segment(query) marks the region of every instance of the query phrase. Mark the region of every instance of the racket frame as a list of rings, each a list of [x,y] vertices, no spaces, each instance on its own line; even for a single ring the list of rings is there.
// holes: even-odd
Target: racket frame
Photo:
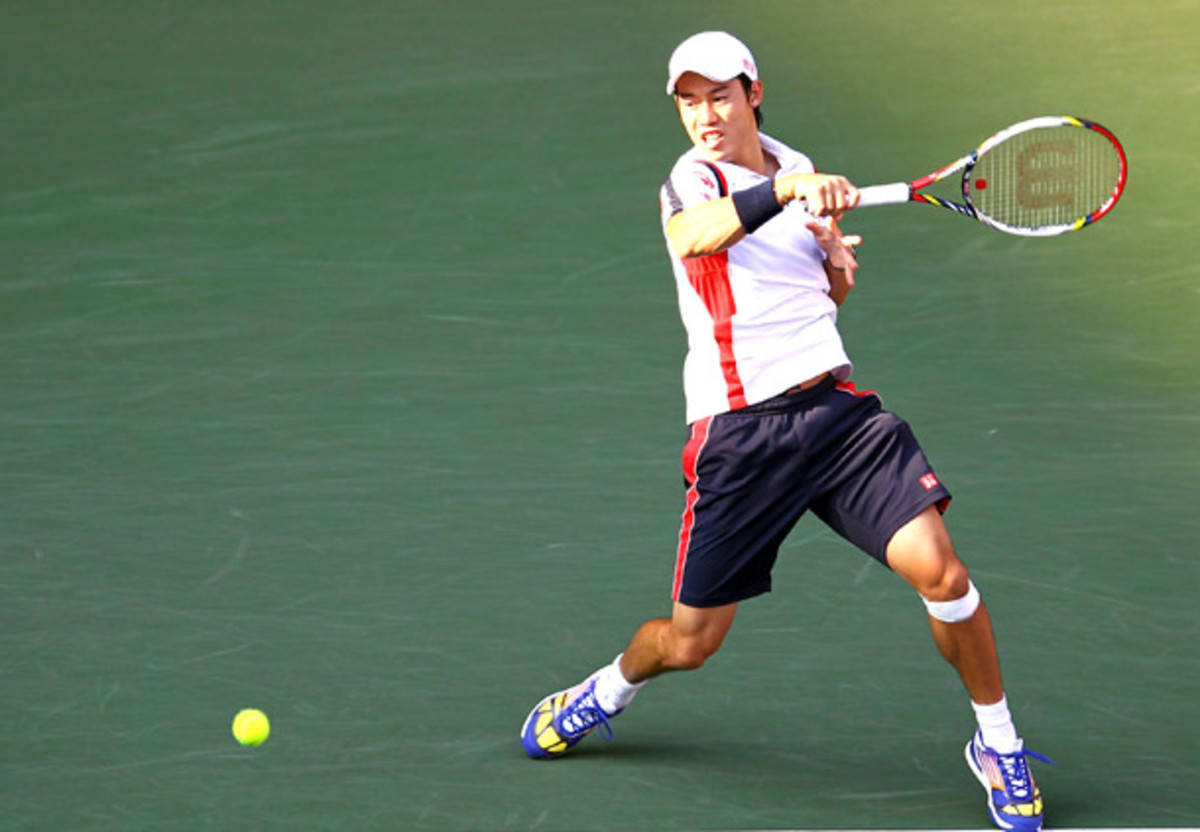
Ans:
[[[1098,220],[1111,210],[1124,190],[1127,174],[1127,162],[1123,147],[1113,133],[1098,123],[1071,116],[1041,116],[1016,123],[988,137],[976,149],[945,166],[911,182],[900,182],[861,188],[858,208],[912,201],[935,205],[957,212],[1003,232],[1020,236],[1042,237],[1053,236],[1077,230]],[[1118,154],[1120,168],[1117,182],[1108,197],[1100,206],[1084,217],[1069,223],[1031,228],[1016,227],[1000,222],[978,212],[971,198],[971,178],[974,167],[980,158],[995,146],[1017,134],[1029,131],[1067,125],[1097,131],[1109,140]],[[928,194],[920,193],[921,189],[946,178],[962,169],[961,186],[963,204]]]

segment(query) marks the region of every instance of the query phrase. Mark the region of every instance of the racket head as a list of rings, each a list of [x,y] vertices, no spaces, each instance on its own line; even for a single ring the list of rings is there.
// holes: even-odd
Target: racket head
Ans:
[[[1116,136],[1098,123],[1070,116],[1044,116],[1017,123],[987,138],[975,152],[975,160],[963,170],[962,195],[981,222],[1007,233],[1025,236],[1054,236],[1083,228],[1108,214],[1123,193],[1127,174],[1126,154]]]

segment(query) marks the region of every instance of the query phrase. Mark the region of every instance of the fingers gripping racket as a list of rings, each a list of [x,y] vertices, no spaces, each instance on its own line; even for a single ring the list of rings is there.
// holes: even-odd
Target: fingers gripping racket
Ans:
[[[1099,124],[1068,116],[1046,116],[1019,122],[989,137],[971,153],[942,168],[916,180],[861,188],[858,207],[915,202],[922,202],[946,208],[1007,233],[1025,236],[1051,236],[1077,230],[1098,220],[1112,209],[1124,190],[1127,168],[1125,153],[1117,137]],[[961,184],[962,204],[919,192],[924,188],[962,169]]]

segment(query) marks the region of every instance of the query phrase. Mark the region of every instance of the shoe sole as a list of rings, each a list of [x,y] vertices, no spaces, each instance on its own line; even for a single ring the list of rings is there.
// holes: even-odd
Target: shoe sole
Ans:
[[[568,692],[570,687],[553,693],[540,700],[529,713],[523,723],[520,735],[522,745],[528,756],[535,759],[553,759],[561,756],[566,753],[574,743],[569,743],[568,748],[558,753],[550,753],[541,748],[532,737],[527,741],[527,731],[534,718],[547,702],[555,699]]]

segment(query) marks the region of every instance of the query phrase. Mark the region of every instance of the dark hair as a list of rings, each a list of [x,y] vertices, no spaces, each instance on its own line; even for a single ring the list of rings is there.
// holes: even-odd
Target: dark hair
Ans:
[[[747,97],[749,96],[751,90],[752,82],[747,74],[743,73],[737,76],[741,83]],[[763,115],[761,111],[761,107],[754,107],[754,114],[757,126],[761,127],[763,123]]]

